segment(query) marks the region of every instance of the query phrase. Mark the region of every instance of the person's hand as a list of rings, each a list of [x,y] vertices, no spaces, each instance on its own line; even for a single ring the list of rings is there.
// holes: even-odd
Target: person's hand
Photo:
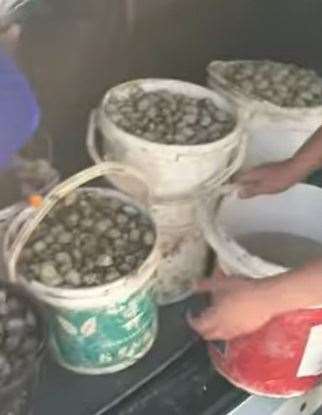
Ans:
[[[272,194],[281,192],[296,184],[297,182],[302,180],[306,175],[298,164],[292,159],[290,159],[285,161],[272,163],[250,169],[250,170],[239,174],[235,176],[234,181],[239,187],[239,196],[242,198],[248,198],[262,194]]]
[[[188,320],[192,328],[200,334],[202,338],[208,341],[215,340],[229,340],[254,331],[258,329],[267,323],[277,314],[279,309],[278,300],[275,295],[271,297],[263,285],[263,280],[257,280],[236,276],[227,277],[219,270],[217,270],[213,278],[209,280],[205,280],[199,285],[198,290],[204,292],[210,293],[212,298],[212,305],[199,316],[194,318],[188,316]]]

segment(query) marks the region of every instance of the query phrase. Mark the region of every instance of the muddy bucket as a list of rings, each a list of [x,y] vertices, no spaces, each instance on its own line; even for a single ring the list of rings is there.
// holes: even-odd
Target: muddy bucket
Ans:
[[[107,92],[99,108],[92,112],[89,121],[87,140],[87,146],[89,154],[95,163],[100,163],[104,160],[111,160],[134,167],[140,171],[152,189],[151,212],[156,222],[160,236],[160,246],[162,257],[157,273],[155,292],[157,303],[161,305],[168,305],[185,299],[192,294],[192,286],[206,274],[209,247],[204,239],[197,219],[196,208],[201,193],[211,193],[230,178],[243,164],[248,139],[244,126],[248,111],[237,111],[235,106],[218,94],[200,86],[178,80],[156,79],[142,79],[119,85]],[[222,138],[209,143],[189,145],[169,144],[149,141],[142,136],[131,134],[116,125],[106,111],[112,98],[127,96],[137,87],[141,88],[146,92],[154,92],[165,90],[174,94],[183,94],[191,98],[209,100],[219,108],[230,114],[235,122],[235,127]],[[118,187],[131,193],[135,185],[132,183],[113,182]],[[101,152],[97,142],[100,133],[102,140]]]
[[[215,368],[232,383],[252,393],[274,397],[290,397],[304,394],[321,381],[322,368],[321,364],[322,358],[321,338],[322,328],[322,307],[317,307],[289,312],[276,317],[259,330],[251,334],[228,341],[219,349],[209,344],[209,352]],[[309,185],[300,184],[285,192],[272,196],[262,196],[247,200],[239,200],[236,195],[231,194],[225,197],[218,208],[209,202],[207,209],[202,210],[203,228],[206,238],[218,255],[219,264],[227,274],[242,274],[254,278],[263,278],[285,272],[288,268],[268,261],[252,254],[243,245],[241,235],[246,235],[266,232],[291,234],[303,238],[308,238],[317,245],[322,244],[322,227],[316,226],[316,221],[322,209],[322,190]]]
[[[152,189],[155,197],[165,199],[180,198],[190,193],[204,182],[215,179],[219,182],[224,172],[224,177],[229,177],[240,167],[235,163],[233,169],[230,165],[236,154],[243,151],[245,119],[249,116],[247,112],[240,109],[222,96],[206,88],[190,83],[177,80],[161,79],[141,79],[118,85],[106,93],[101,104],[98,109],[93,111],[89,123],[87,142],[88,153],[95,163],[108,159],[134,167],[141,171]],[[117,126],[106,112],[113,97],[127,97],[134,88],[141,88],[147,93],[165,90],[173,94],[183,94],[189,97],[202,100],[208,100],[231,116],[235,123],[233,129],[221,138],[208,143],[188,145],[171,144],[152,142],[142,136],[131,134]],[[98,153],[95,134],[98,130],[102,136],[102,156]]]
[[[151,212],[158,228],[160,240],[160,249],[162,257],[156,273],[155,283],[153,289],[157,304],[163,306],[175,303],[186,299],[193,294],[193,290],[196,282],[206,276],[208,271],[208,264],[211,257],[211,250],[203,235],[197,219],[197,201],[192,199],[170,202],[162,201],[160,204],[154,203],[151,208]]]
[[[89,287],[80,286],[76,288],[62,286],[58,287],[49,286],[35,279],[28,281],[17,269],[17,261],[22,250],[32,233],[58,201],[77,189],[75,194],[85,194],[87,199],[95,198],[113,200],[131,207],[145,220],[152,224],[150,217],[142,204],[135,203],[132,198],[114,190],[98,188],[78,187],[98,176],[112,174],[133,174],[132,170],[112,163],[99,165],[81,172],[55,188],[47,197],[42,208],[38,211],[25,210],[11,225],[6,236],[6,251],[11,279],[22,285],[47,306],[49,319],[49,340],[56,360],[63,366],[76,372],[87,374],[99,374],[115,372],[126,368],[135,363],[150,350],[157,334],[157,309],[150,294],[153,277],[159,262],[158,244],[156,239],[148,254],[138,269],[111,282]],[[15,241],[10,249],[13,240]]]

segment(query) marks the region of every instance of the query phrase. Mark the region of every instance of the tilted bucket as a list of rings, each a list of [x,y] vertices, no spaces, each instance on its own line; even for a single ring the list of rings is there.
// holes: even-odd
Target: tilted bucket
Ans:
[[[281,396],[289,397],[305,393],[321,381],[322,368],[320,363],[322,359],[322,350],[319,339],[322,328],[322,307],[316,307],[308,309],[292,311],[278,316],[256,332],[226,342],[224,348],[220,350],[213,345],[209,345],[209,352],[214,365],[219,372],[234,384],[250,392],[274,397]],[[322,190],[312,186],[300,184],[285,192],[271,196],[262,196],[242,201],[232,194],[225,197],[219,207],[210,202],[202,212],[203,230],[208,241],[216,252],[220,266],[228,274],[240,274],[255,278],[263,278],[284,272],[288,268],[250,254],[243,245],[241,236],[263,233],[282,233],[310,239],[319,246],[322,242],[322,227],[316,226],[322,207]]]
[[[11,280],[18,282],[47,306],[49,318],[49,340],[56,359],[63,366],[78,373],[93,374],[110,373],[124,369],[133,364],[149,351],[157,335],[157,310],[150,293],[154,274],[159,262],[158,239],[154,244],[148,256],[135,272],[121,277],[112,282],[92,287],[52,287],[34,279],[30,281],[20,274],[17,264],[21,252],[37,225],[41,223],[57,202],[76,189],[76,194],[85,194],[89,201],[93,197],[113,199],[135,208],[148,221],[152,220],[142,204],[135,203],[132,198],[114,190],[84,187],[77,189],[81,185],[98,176],[111,174],[137,174],[131,169],[112,163],[93,167],[77,174],[58,186],[45,198],[43,207],[38,212],[30,209],[23,211],[10,226],[6,235],[5,250]]]

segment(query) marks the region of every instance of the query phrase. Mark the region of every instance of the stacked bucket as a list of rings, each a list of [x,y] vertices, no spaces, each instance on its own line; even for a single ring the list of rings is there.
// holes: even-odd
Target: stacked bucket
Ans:
[[[113,161],[136,168],[144,176],[152,191],[151,212],[157,224],[160,236],[161,262],[156,272],[155,296],[159,305],[166,305],[180,301],[190,296],[194,285],[200,278],[206,276],[209,256],[209,248],[203,236],[197,217],[198,206],[202,196],[215,197],[215,190],[229,179],[242,165],[247,141],[244,125],[246,114],[243,109],[237,110],[236,106],[219,94],[197,85],[175,80],[146,79],[129,82],[116,87],[107,92],[99,108],[92,113],[88,133],[87,144],[89,152],[94,162]],[[209,100],[221,109],[231,114],[235,123],[234,129],[221,139],[216,141],[211,141],[211,136],[208,143],[191,145],[185,144],[181,145],[147,141],[144,137],[128,133],[114,123],[109,114],[110,100],[126,97],[134,89],[139,89],[145,93],[150,93],[167,91],[172,94],[181,94],[198,99]],[[136,192],[134,182],[116,184],[131,194]],[[100,132],[103,139],[101,152],[97,151],[96,132]]]

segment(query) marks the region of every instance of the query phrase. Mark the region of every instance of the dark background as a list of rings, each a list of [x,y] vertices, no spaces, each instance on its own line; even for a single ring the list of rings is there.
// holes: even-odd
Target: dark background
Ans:
[[[34,85],[42,106],[45,121],[55,141],[55,163],[66,175],[89,164],[84,145],[88,111],[98,104],[105,90],[122,81],[146,76],[179,78],[200,83],[205,83],[205,66],[214,58],[270,58],[283,61],[293,61],[322,71],[322,2],[317,0],[77,0],[47,0],[48,7],[27,21],[19,54],[21,61]]]

